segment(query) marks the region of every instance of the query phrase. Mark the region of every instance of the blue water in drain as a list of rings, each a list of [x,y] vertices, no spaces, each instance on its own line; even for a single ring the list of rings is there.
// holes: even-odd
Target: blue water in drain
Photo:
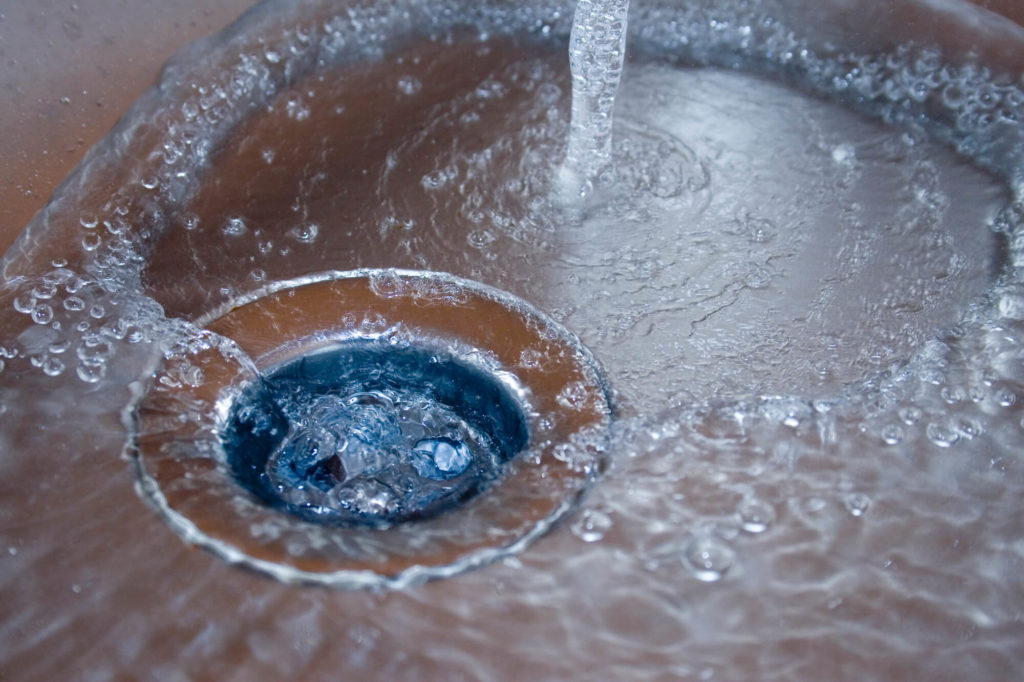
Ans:
[[[384,526],[436,516],[469,500],[498,478],[505,463],[525,447],[529,436],[521,404],[498,378],[456,355],[424,346],[396,347],[384,341],[366,339],[346,342],[288,361],[269,370],[261,381],[245,386],[236,398],[221,437],[232,473],[240,484],[266,504],[313,522],[344,526]]]

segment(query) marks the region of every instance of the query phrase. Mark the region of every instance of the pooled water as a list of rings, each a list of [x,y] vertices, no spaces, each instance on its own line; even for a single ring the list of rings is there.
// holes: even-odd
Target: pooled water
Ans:
[[[999,67],[923,44],[849,46],[772,3],[637,4],[630,19],[632,47],[615,112],[613,169],[573,211],[552,200],[570,126],[569,2],[506,7],[440,2],[347,6],[268,3],[231,33],[182,57],[69,182],[3,261],[2,410],[5,669],[18,678],[48,678],[72,667],[94,677],[328,678],[343,674],[406,678],[935,679],[1008,679],[1022,670],[1021,494],[1024,286],[1021,276],[1022,83]],[[225,305],[271,282],[365,266],[449,271],[511,292],[548,311],[589,345],[618,398],[610,436],[566,444],[560,457],[602,449],[608,468],[569,518],[524,552],[472,572],[391,592],[339,592],[280,584],[190,549],[136,498],[129,469],[115,455],[126,437],[119,413],[148,379],[182,395],[180,408],[149,417],[168,432],[195,434],[169,443],[200,463],[220,455],[190,450],[217,423],[212,354],[250,368],[231,343],[202,329]],[[450,433],[408,437],[447,476],[464,459]],[[551,359],[524,351],[521,365],[541,367]],[[382,275],[373,286],[385,298],[397,283]],[[378,319],[343,323],[380,334]],[[558,400],[568,410],[580,397],[570,386]]]

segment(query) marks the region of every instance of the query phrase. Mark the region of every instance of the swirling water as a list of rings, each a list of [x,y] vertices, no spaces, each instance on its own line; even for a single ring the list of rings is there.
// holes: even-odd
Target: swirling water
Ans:
[[[822,47],[761,3],[635,7],[630,22],[637,57],[627,66],[615,117],[614,179],[589,195],[581,214],[560,210],[551,193],[569,127],[568,7],[558,2],[509,8],[439,2],[335,7],[271,2],[229,34],[182,57],[82,167],[4,260],[3,371],[4,669],[16,678],[46,678],[75,667],[96,680],[147,674],[168,679],[322,678],[371,672],[387,678],[588,678],[777,679],[1010,678],[1020,675],[1024,611],[1021,493],[1024,285],[1020,273],[1021,83],[994,68],[917,43],[869,53]],[[618,417],[606,449],[608,470],[571,518],[519,556],[449,579],[382,593],[295,587],[246,573],[183,545],[134,495],[128,467],[115,456],[125,437],[118,414],[157,355],[180,359],[157,380],[197,387],[208,379],[191,355],[234,348],[195,323],[223,304],[272,281],[357,266],[445,270],[510,291],[549,311],[592,348],[617,395]],[[166,416],[205,428],[210,405],[196,404]]]

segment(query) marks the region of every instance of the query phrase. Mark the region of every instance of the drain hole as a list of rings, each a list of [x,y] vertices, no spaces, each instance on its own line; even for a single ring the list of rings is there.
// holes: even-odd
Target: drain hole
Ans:
[[[247,385],[233,402],[221,439],[235,480],[265,504],[313,522],[343,527],[362,526],[381,527],[437,516],[466,502],[499,478],[504,465],[526,447],[528,434],[523,408],[510,387],[488,371],[431,344],[398,346],[381,339],[350,340],[282,363],[266,372],[262,381]]]

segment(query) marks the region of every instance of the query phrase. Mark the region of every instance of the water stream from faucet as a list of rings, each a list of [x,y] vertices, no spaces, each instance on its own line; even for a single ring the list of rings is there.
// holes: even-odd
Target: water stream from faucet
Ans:
[[[569,59],[572,76],[572,100],[570,132],[565,160],[560,173],[561,189],[568,201],[580,201],[590,194],[599,175],[608,170],[612,160],[612,140],[613,108],[623,69],[628,18],[629,0],[579,0],[575,10],[569,46]]]

